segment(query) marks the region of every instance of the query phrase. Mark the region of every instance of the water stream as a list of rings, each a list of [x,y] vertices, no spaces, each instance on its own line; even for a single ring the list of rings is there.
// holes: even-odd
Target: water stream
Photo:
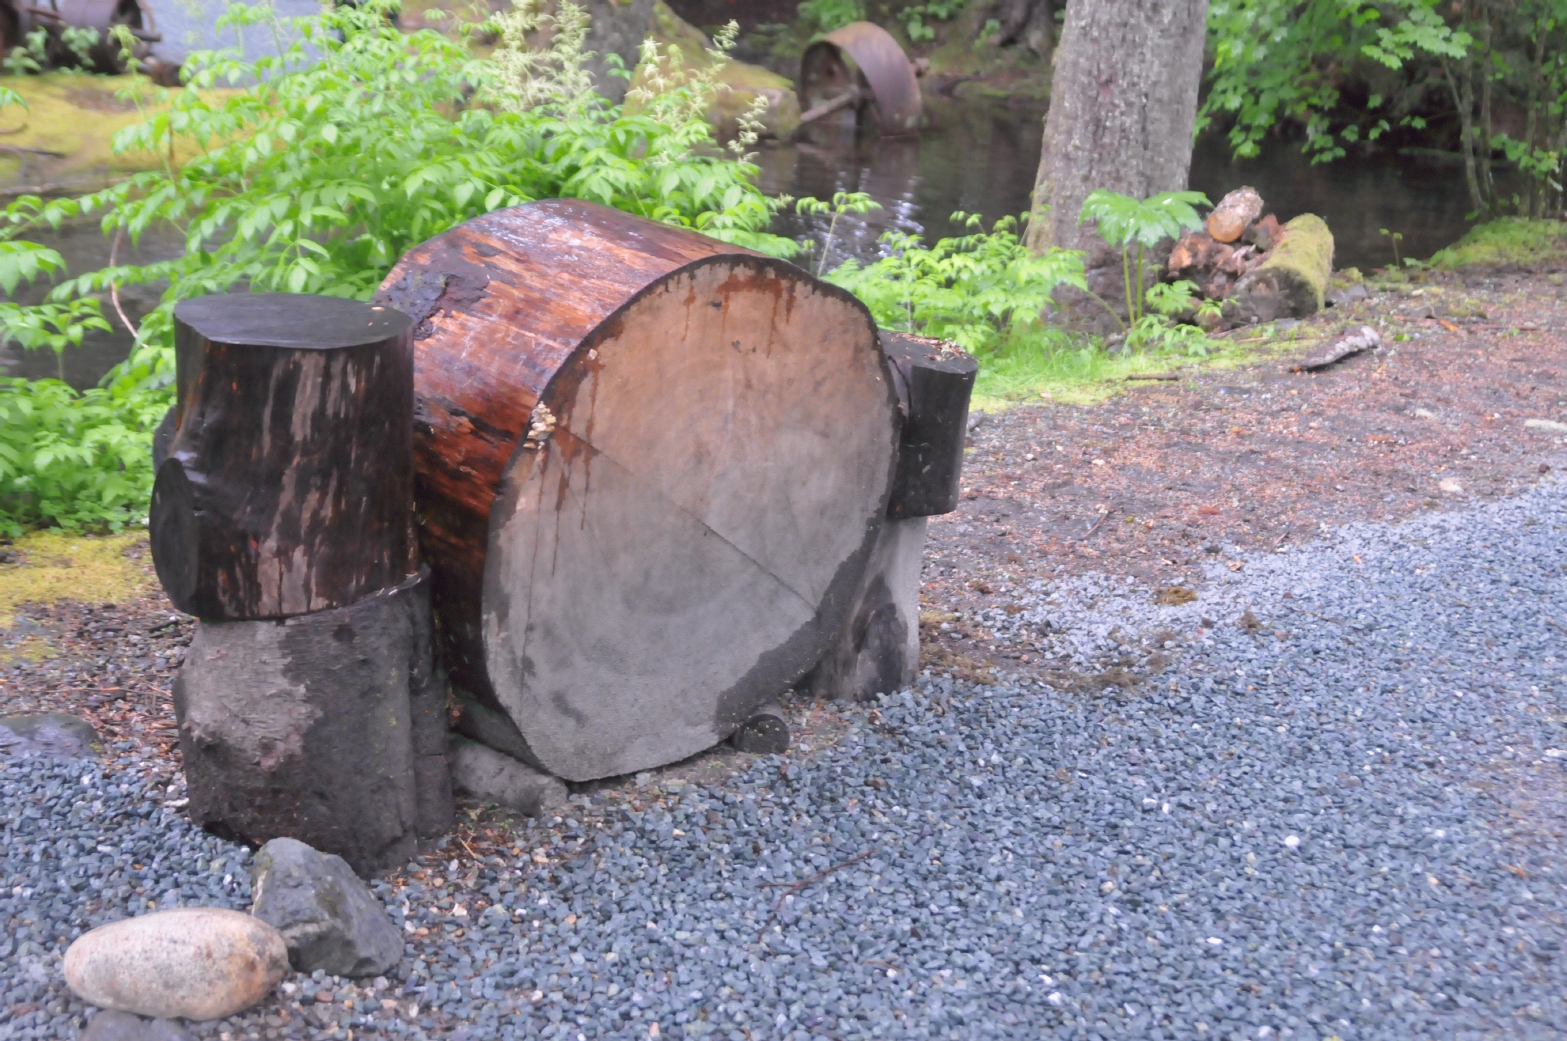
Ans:
[[[996,219],[1026,211],[1038,167],[1043,117],[998,106],[976,106],[936,100],[927,108],[931,124],[919,138],[854,141],[852,137],[828,138],[763,149],[758,156],[765,191],[826,199],[837,191],[864,191],[884,206],[880,212],[840,218],[826,259],[829,268],[849,255],[864,259],[876,257],[878,236],[889,230],[923,234],[927,242],[963,231],[949,217],[956,211],[982,215],[987,229]],[[1335,235],[1336,266],[1368,269],[1393,263],[1391,238],[1380,230],[1401,233],[1400,256],[1425,257],[1461,237],[1470,225],[1464,218],[1470,207],[1457,157],[1380,152],[1313,166],[1293,144],[1280,143],[1254,160],[1234,160],[1221,135],[1205,135],[1194,148],[1190,185],[1215,201],[1232,188],[1250,184],[1282,222],[1307,211],[1324,217]],[[782,223],[785,234],[821,242],[825,235],[827,218],[791,216]]]
[[[762,185],[767,194],[830,198],[835,191],[865,191],[884,208],[863,216],[845,215],[838,223],[826,262],[829,268],[849,256],[873,260],[882,249],[878,238],[889,229],[922,235],[927,242],[964,231],[949,218],[956,210],[980,215],[986,223],[1026,210],[1038,163],[1043,124],[1038,114],[938,100],[930,105],[931,126],[918,138],[878,140],[805,140],[758,149]],[[1464,234],[1468,206],[1460,168],[1448,159],[1383,153],[1312,167],[1294,146],[1280,145],[1255,160],[1234,161],[1221,138],[1201,138],[1194,153],[1190,185],[1214,199],[1242,183],[1255,186],[1282,221],[1306,211],[1324,216],[1335,234],[1337,266],[1377,267],[1392,263],[1392,244],[1381,228],[1402,233],[1401,255],[1425,257]],[[68,350],[61,360],[49,352],[24,352],[13,346],[0,351],[0,373],[36,378],[63,375],[75,387],[91,386],[129,351],[133,338],[106,305],[113,332],[91,334],[82,348]],[[110,247],[93,222],[67,228],[45,239],[64,255],[71,273],[78,274],[106,265]],[[122,259],[139,263],[176,255],[182,244],[173,233],[150,233],[135,250],[122,244]],[[827,219],[790,213],[779,219],[779,232],[819,244],[825,236]],[[156,302],[156,289],[128,289],[120,299],[133,323]],[[43,287],[18,292],[17,299],[32,302],[42,299]],[[799,261],[814,267],[821,257],[813,252]]]

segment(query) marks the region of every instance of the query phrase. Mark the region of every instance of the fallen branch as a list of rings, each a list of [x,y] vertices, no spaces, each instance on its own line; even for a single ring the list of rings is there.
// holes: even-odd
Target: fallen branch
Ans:
[[[1382,341],[1378,333],[1367,325],[1357,330],[1335,339],[1319,352],[1297,362],[1290,367],[1291,372],[1309,372],[1321,370],[1351,356],[1379,347]]]
[[[1131,374],[1126,376],[1124,380],[1131,381],[1178,381],[1181,377],[1177,374],[1168,373],[1164,374]]]
[[[1103,508],[1099,517],[1082,535],[1078,537],[1078,541],[1083,542],[1089,538],[1101,527],[1113,510],[1109,505]]]
[[[778,917],[785,901],[788,897],[795,895],[810,885],[836,872],[866,859],[878,851],[874,847],[846,861],[828,868],[803,880],[792,883],[764,883],[764,888],[786,887],[785,892],[780,895],[773,911],[758,933],[758,940],[763,938],[767,930]]]
[[[44,149],[9,145],[0,145],[0,153],[23,155],[40,155],[55,158],[62,158],[67,154],[65,153]]]

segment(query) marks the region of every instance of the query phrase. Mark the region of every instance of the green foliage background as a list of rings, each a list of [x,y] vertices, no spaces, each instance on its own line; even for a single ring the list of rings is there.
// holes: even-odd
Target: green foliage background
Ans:
[[[387,23],[387,3],[374,2],[278,23],[270,8],[236,6],[224,17],[231,28],[295,40],[281,54],[249,64],[231,50],[192,55],[171,106],[121,133],[115,149],[172,154],[176,144],[195,143],[199,155],[181,166],[135,174],[103,191],[72,199],[19,198],[0,217],[0,285],[6,289],[64,268],[60,255],[25,236],[81,218],[99,218],[105,235],[136,238],[154,226],[174,226],[186,237],[183,256],[163,263],[106,268],[60,281],[42,306],[0,305],[0,331],[25,347],[62,349],[79,344],[87,328],[107,328],[100,300],[116,285],[164,285],[160,305],[139,325],[136,350],[100,387],[79,394],[57,381],[0,380],[0,532],[45,525],[120,528],[143,517],[150,492],[149,434],[172,398],[172,309],[180,299],[247,288],[367,298],[406,248],[486,211],[558,195],[588,199],[775,255],[792,255],[795,243],[767,232],[776,205],[755,187],[756,167],[715,147],[705,117],[711,83],[698,76],[666,76],[633,114],[602,100],[580,74],[583,20],[561,15],[548,52],[529,54],[517,31],[552,20],[532,14],[522,23],[457,24],[450,35],[427,30],[405,34]],[[475,59],[468,37],[496,30],[504,37],[494,59]],[[243,85],[221,98],[208,88]],[[0,103],[20,102],[9,90]]]

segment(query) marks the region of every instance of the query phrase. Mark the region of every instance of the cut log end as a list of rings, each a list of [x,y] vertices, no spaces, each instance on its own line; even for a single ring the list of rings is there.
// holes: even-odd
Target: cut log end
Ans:
[[[751,754],[781,754],[789,749],[792,735],[782,710],[778,705],[770,704],[762,707],[730,736],[730,744],[739,751]]]
[[[419,402],[417,463],[421,540],[436,571],[437,608],[454,682],[516,723],[522,758],[572,782],[627,773],[679,760],[724,740],[764,701],[790,688],[820,657],[849,609],[884,518],[896,459],[897,400],[869,313],[853,298],[787,264],[591,204],[554,200],[486,215],[418,247],[387,277],[385,300],[406,302],[415,319]]]

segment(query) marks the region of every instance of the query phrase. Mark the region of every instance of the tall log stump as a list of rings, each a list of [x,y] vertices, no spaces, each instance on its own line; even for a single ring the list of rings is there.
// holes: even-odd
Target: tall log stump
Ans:
[[[209,828],[255,843],[286,835],[339,855],[365,875],[402,864],[416,848],[417,836],[446,830],[453,814],[445,751],[445,679],[434,659],[427,583],[414,571],[412,535],[412,322],[396,310],[347,300],[280,294],[241,294],[188,300],[175,308],[178,392],[166,458],[158,469],[149,521],[157,574],[174,604],[202,620],[173,691],[193,818]]]
[[[893,368],[903,418],[897,466],[887,516],[842,627],[808,680],[812,695],[842,700],[864,700],[900,689],[913,681],[919,662],[919,588],[928,517],[953,511],[957,507],[969,404],[977,372],[976,360],[948,342],[883,331],[879,341]]]
[[[432,568],[437,626],[454,683],[515,722],[526,761],[572,781],[626,773],[682,759],[725,738],[761,706],[796,684],[841,630],[884,523],[900,425],[896,394],[868,312],[851,296],[775,259],[587,203],[556,200],[500,211],[475,219],[410,251],[387,278],[377,299],[415,319],[416,487],[421,547]]]
[[[410,573],[412,363],[407,316],[386,308],[333,298],[270,293],[209,296],[183,302],[175,309],[177,386],[173,437],[156,477],[150,516],[154,559],[164,590],[178,609],[208,620],[282,618],[351,604],[364,596],[398,584]]]
[[[403,865],[417,852],[417,837],[448,831],[452,818],[450,780],[445,761],[444,688],[419,659],[420,645],[429,648],[427,590],[419,576],[346,606],[280,620],[200,623],[173,689],[192,820],[213,831],[256,844],[287,836],[343,857],[357,873],[368,876]]]

